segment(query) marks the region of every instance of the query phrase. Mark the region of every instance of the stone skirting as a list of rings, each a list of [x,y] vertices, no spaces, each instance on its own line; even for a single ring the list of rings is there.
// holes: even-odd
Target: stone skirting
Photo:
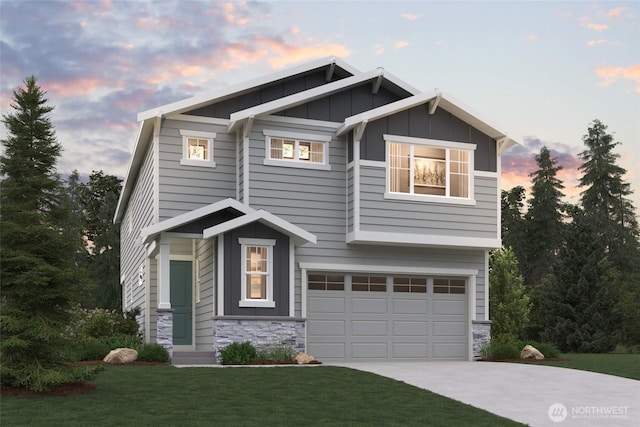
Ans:
[[[221,363],[220,354],[220,349],[234,342],[242,342],[249,341],[255,346],[263,344],[277,344],[282,343],[292,345],[294,352],[305,351],[305,321],[301,319],[282,318],[270,319],[262,317],[258,319],[244,318],[234,317],[219,317],[214,319],[213,324],[213,348],[217,362]]]
[[[156,309],[157,331],[156,342],[166,348],[171,359],[173,356],[173,309]]]
[[[491,321],[479,321],[475,320],[477,321],[472,321],[473,332],[473,359],[478,360],[482,358],[482,349],[489,345],[490,339]]]

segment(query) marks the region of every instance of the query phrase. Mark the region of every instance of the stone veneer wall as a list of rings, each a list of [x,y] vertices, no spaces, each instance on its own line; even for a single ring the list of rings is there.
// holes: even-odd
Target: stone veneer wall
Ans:
[[[473,359],[478,360],[482,358],[482,351],[485,346],[489,345],[490,339],[491,321],[472,321],[473,331]]]
[[[241,342],[250,341],[253,345],[282,343],[292,345],[294,352],[305,352],[305,321],[302,319],[282,317],[272,318],[256,318],[250,319],[237,316],[214,317],[213,326],[213,347],[217,363],[221,363],[220,352],[219,350],[234,342]]]
[[[157,344],[164,345],[168,352],[171,359],[173,356],[173,309],[156,309],[157,329],[157,335],[156,340]]]

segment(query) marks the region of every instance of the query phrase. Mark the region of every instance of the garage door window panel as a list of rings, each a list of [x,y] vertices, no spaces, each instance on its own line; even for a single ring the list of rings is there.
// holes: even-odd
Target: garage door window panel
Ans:
[[[427,293],[427,278],[409,277],[393,277],[393,291],[403,293]]]
[[[313,290],[340,291],[344,290],[344,275],[335,275],[319,274],[311,273],[308,277],[308,289]]]
[[[370,276],[352,276],[352,291],[371,292],[386,292],[387,288],[386,281],[386,277]]]
[[[437,278],[434,279],[433,288],[434,293],[443,294],[466,294],[466,281],[463,279],[451,279]]]

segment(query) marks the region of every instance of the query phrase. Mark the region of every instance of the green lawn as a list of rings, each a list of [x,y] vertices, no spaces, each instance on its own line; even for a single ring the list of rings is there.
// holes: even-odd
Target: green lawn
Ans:
[[[385,426],[520,425],[509,420],[407,384],[364,372],[337,367],[209,368],[176,368],[168,366],[126,366],[122,367],[107,367],[96,379],[97,391],[91,394],[63,397],[43,397],[31,398],[3,397],[0,402],[0,425],[7,426],[103,426],[124,425],[147,426],[200,426],[282,426],[286,425],[351,426]]]
[[[555,361],[533,362],[536,363],[602,373],[633,379],[640,380],[640,354],[563,354],[559,357],[569,360],[563,361]]]

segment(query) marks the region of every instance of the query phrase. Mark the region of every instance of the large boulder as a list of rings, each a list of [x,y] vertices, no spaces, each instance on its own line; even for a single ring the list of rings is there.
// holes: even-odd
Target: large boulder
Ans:
[[[107,354],[103,360],[104,362],[109,363],[115,364],[120,363],[127,363],[132,362],[136,360],[138,356],[138,352],[134,349],[128,348],[118,348],[111,351]]]
[[[311,362],[315,361],[315,358],[312,356],[303,352],[297,352],[294,357],[298,364],[308,364]]]
[[[543,360],[544,356],[539,350],[534,347],[530,345],[526,345],[521,352],[520,357],[522,359],[528,359]]]

